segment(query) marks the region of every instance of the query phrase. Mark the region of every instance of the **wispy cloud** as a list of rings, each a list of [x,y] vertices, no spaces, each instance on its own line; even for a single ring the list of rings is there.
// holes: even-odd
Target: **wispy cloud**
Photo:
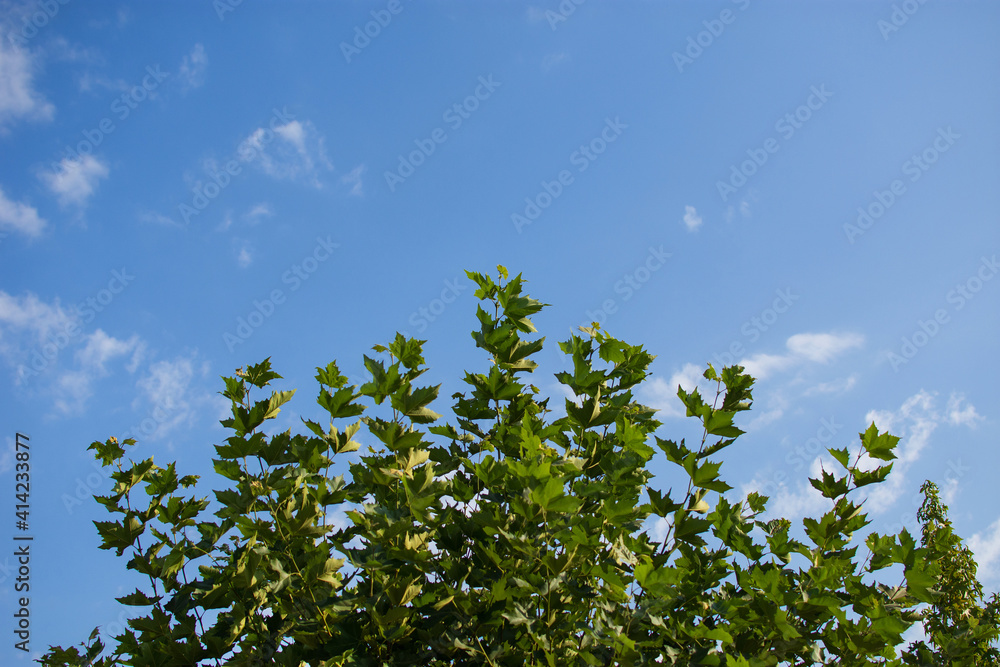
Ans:
[[[274,212],[269,204],[265,202],[261,202],[251,207],[242,217],[252,224],[258,223],[263,218],[273,216]]]
[[[702,218],[697,212],[694,206],[686,205],[683,220],[684,224],[689,232],[695,232],[702,224]]]
[[[62,307],[57,298],[52,304],[40,300],[35,294],[29,292],[22,296],[13,296],[0,289],[0,350],[14,353],[17,341],[25,337],[28,345],[39,345],[56,332],[65,330],[72,324],[76,323],[78,319],[73,311]]]
[[[0,188],[0,230],[17,232],[29,237],[39,237],[46,226],[46,221],[39,216],[37,210],[29,205],[22,202],[16,202],[7,198],[2,188]]]
[[[155,430],[143,434],[154,441],[164,438],[177,427],[192,424],[197,414],[196,406],[217,407],[221,400],[194,384],[195,379],[206,377],[208,370],[207,363],[196,364],[197,352],[179,355],[172,360],[161,360],[150,365],[146,374],[135,383],[141,395],[133,402],[133,408],[140,414],[147,414],[156,424]]]
[[[800,481],[794,484],[781,483],[775,492],[766,487],[767,481],[757,476],[751,482],[741,485],[741,493],[744,497],[755,491],[770,496],[766,512],[768,517],[775,518],[779,517],[794,521],[807,516],[814,516],[825,511],[833,504],[806,481]],[[810,465],[809,477],[820,477],[823,470],[833,470],[836,463],[828,456],[818,456]]]
[[[912,488],[908,482],[908,473],[930,445],[933,434],[941,424],[965,424],[952,421],[950,415],[955,409],[960,413],[976,413],[973,405],[962,407],[962,399],[953,394],[948,400],[949,407],[943,415],[937,411],[935,394],[922,390],[904,401],[898,410],[872,410],[865,416],[865,424],[874,423],[880,431],[886,431],[900,438],[891,474],[883,483],[860,490],[866,511],[875,514],[885,514]],[[757,475],[752,481],[742,486],[741,492],[744,496],[752,491],[766,492],[772,498],[768,506],[768,515],[795,520],[826,509],[831,503],[804,479],[792,484],[769,482],[767,475]],[[842,472],[842,467],[823,450],[810,463],[810,477],[818,477],[823,470]],[[857,465],[863,470],[871,470],[884,463],[862,455]],[[856,460],[860,452],[860,443],[848,447],[851,460]],[[954,487],[948,487],[945,491],[953,494]]]
[[[324,139],[310,121],[293,120],[285,124],[274,127],[274,137],[272,141],[267,141],[268,130],[260,127],[251,133],[243,143],[245,153],[251,149],[260,155],[254,163],[266,174],[276,179],[283,180],[302,181],[318,188],[323,187],[319,175],[321,169],[332,170],[333,166],[325,154]]]
[[[55,107],[44,98],[34,87],[34,77],[38,68],[36,57],[32,56],[31,52],[6,39],[10,27],[7,21],[0,21],[0,31],[5,39],[0,39],[0,134],[5,134],[13,123],[19,120],[36,121],[51,121],[55,114]]]
[[[763,379],[776,373],[790,369],[808,362],[826,364],[847,350],[861,347],[864,343],[864,336],[852,333],[803,333],[791,336],[786,341],[787,354],[757,354],[740,361],[748,373],[758,379]]]
[[[127,341],[120,340],[108,335],[102,329],[98,329],[86,338],[86,345],[76,352],[76,358],[82,367],[94,369],[102,373],[106,372],[105,364],[111,359],[134,352],[141,347],[138,336],[134,335]]]
[[[987,528],[973,535],[968,541],[968,547],[974,553],[978,568],[977,574],[981,580],[995,582],[1000,580],[1000,517]]]
[[[182,226],[177,221],[167,216],[155,211],[146,211],[138,215],[141,222],[157,224],[167,226],[178,227]]]
[[[187,92],[203,85],[205,80],[205,73],[208,63],[208,59],[203,45],[199,42],[193,48],[190,54],[186,55],[183,59],[178,71],[177,78],[181,87],[182,92]]]
[[[978,414],[974,406],[970,404],[964,405],[965,401],[964,394],[953,393],[948,400],[946,408],[946,414],[948,423],[954,425],[965,425],[971,427],[975,427],[978,423],[983,420],[982,416]]]
[[[933,395],[925,391],[921,391],[907,399],[897,411],[871,410],[865,417],[865,423],[874,423],[882,431],[887,431],[900,437],[900,443],[896,451],[897,458],[893,463],[892,474],[881,484],[869,487],[867,508],[874,513],[882,513],[894,505],[906,489],[907,472],[918,459],[929,444],[931,436],[941,422],[941,417],[935,409]],[[858,465],[864,469],[872,469],[882,463],[863,456]]]
[[[132,354],[134,362],[128,365],[134,370],[138,363],[136,357],[140,355],[145,346],[137,335],[133,335],[127,340],[118,339],[108,335],[100,328],[83,338],[83,346],[76,351],[75,356],[76,364],[75,368],[61,372],[58,376],[53,387],[55,395],[55,408],[63,414],[79,414],[83,412],[87,401],[93,394],[94,381],[109,376],[107,365],[112,360]]]
[[[341,184],[350,187],[350,195],[359,196],[363,196],[363,186],[362,177],[366,169],[366,165],[359,165],[341,178]]]
[[[665,380],[661,377],[654,377],[638,389],[638,395],[645,404],[660,411],[660,417],[684,417],[686,413],[686,408],[677,396],[677,387],[680,386],[690,393],[694,389],[698,387],[703,397],[714,395],[714,389],[703,376],[704,370],[689,362],[671,375],[669,379]]]
[[[806,389],[803,393],[804,396],[812,396],[822,394],[842,394],[851,390],[855,385],[857,381],[857,374],[852,374],[848,377],[826,382],[822,382],[814,385]]]
[[[57,197],[60,204],[64,206],[73,205],[83,207],[96,190],[100,180],[108,177],[109,169],[107,165],[92,155],[83,155],[79,159],[65,158],[61,160],[56,169],[40,172],[39,177],[49,190]]]
[[[253,256],[248,243],[244,242],[239,244],[237,251],[237,263],[242,268],[247,268],[253,263]]]

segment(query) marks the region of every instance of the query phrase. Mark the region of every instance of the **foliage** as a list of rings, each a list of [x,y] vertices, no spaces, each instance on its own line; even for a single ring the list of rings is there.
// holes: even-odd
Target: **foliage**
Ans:
[[[233,416],[222,423],[233,433],[216,448],[215,471],[232,483],[215,493],[215,503],[185,495],[197,480],[147,460],[123,462],[130,440],[91,444],[101,463],[115,467],[112,493],[96,499],[118,520],[96,523],[105,549],[132,556],[126,567],[149,578],[150,587],[117,599],[147,612],[131,621],[108,656],[96,632],[81,648],[52,648],[41,662],[51,665],[565,665],[656,664],[761,667],[774,665],[981,664],[996,657],[997,600],[982,609],[972,560],[951,528],[932,488],[921,515],[926,528],[920,545],[907,533],[868,536],[864,560],[851,538],[869,524],[856,491],[886,479],[898,439],[871,426],[860,435],[860,448],[828,450],[843,470],[810,481],[831,503],[825,515],[804,519],[802,541],[793,537],[788,519],[764,520],[767,497],[753,493],[735,506],[721,495],[731,488],[720,476],[720,454],[743,434],[735,419],[751,407],[753,379],[738,366],[704,371],[718,389],[713,398],[678,388],[678,395],[704,434],[695,446],[658,438],[654,411],[636,402],[632,392],[647,376],[653,356],[594,327],[559,344],[574,367],[555,376],[578,400],[565,402],[565,416],[554,419],[536,387],[524,382],[543,343],[530,318],[545,305],[522,294],[523,281],[499,267],[499,279],[471,272],[481,302],[474,340],[492,359],[487,372],[465,374],[466,392],[453,394],[454,423],[445,423],[430,407],[441,387],[416,384],[425,369],[421,341],[397,336],[363,361],[372,379],[352,386],[334,363],[317,369],[318,401],[330,425],[304,419],[306,433],[266,435],[261,429],[292,397],[292,391],[269,391],[277,378],[268,360],[223,379]],[[682,492],[653,488],[648,463],[661,453],[680,475]],[[923,618],[936,651],[922,643],[898,657],[903,633]],[[668,526],[663,540],[650,539],[648,519]],[[878,580],[892,565],[902,581],[893,587]],[[351,524],[333,526],[327,517],[344,508]],[[374,445],[358,456],[361,427]],[[350,479],[331,473],[346,457]]]
[[[951,523],[947,516],[947,507],[940,502],[936,485],[927,481],[921,489],[926,498],[917,516],[923,525],[922,545],[935,554],[933,568],[939,593],[924,621],[925,631],[935,650],[921,641],[912,646],[905,657],[906,664],[942,666],[953,665],[1000,665],[1000,651],[994,645],[1000,636],[1000,599],[995,592],[982,608],[982,587],[976,578],[977,567],[971,552],[952,531]]]

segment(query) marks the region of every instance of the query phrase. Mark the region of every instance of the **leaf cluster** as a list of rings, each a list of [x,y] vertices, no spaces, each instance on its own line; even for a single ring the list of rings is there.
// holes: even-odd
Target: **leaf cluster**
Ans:
[[[725,496],[721,454],[744,434],[735,422],[752,404],[753,379],[739,365],[703,373],[717,387],[714,397],[678,389],[677,394],[703,433],[699,443],[660,439],[654,410],[637,402],[632,391],[647,378],[653,355],[594,326],[558,344],[573,368],[555,375],[570,396],[558,418],[527,378],[543,345],[530,318],[546,306],[523,293],[523,280],[498,266],[498,278],[470,272],[479,300],[474,343],[491,357],[488,371],[464,374],[465,391],[452,394],[452,423],[431,409],[441,387],[417,384],[426,369],[420,341],[398,335],[363,359],[370,380],[352,385],[333,362],[316,371],[323,422],[304,420],[304,433],[266,435],[262,428],[294,395],[269,388],[280,377],[266,360],[224,379],[231,435],[216,447],[215,472],[229,482],[210,499],[185,496],[198,480],[147,460],[124,462],[132,440],[91,444],[97,459],[114,469],[112,493],[96,497],[114,519],[96,523],[104,549],[130,555],[127,568],[148,577],[149,587],[117,599],[138,611],[108,654],[95,631],[81,648],[53,647],[40,661],[47,665],[518,665],[708,665],[715,666],[996,664],[997,598],[983,607],[972,556],[953,532],[933,487],[926,487],[921,544],[908,534],[867,536],[864,555],[853,537],[870,524],[856,491],[887,478],[898,439],[871,426],[860,435],[859,450],[829,449],[841,471],[824,471],[810,482],[831,504],[823,516],[805,519],[795,535],[788,519],[765,519],[767,497],[754,493],[734,505]],[[649,465],[662,454],[678,484],[656,489]],[[930,639],[899,652],[905,631],[923,621]],[[891,566],[903,576],[896,586],[881,581]]]

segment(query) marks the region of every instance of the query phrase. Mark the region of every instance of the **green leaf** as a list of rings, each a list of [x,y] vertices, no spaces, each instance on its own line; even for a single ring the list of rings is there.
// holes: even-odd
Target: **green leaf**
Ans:
[[[829,448],[828,451],[833,457],[837,461],[848,471],[850,468],[850,454],[846,448],[837,449]]]
[[[865,432],[860,434],[862,442],[863,449],[873,458],[885,461],[889,461],[896,458],[894,451],[900,439],[887,433],[880,433],[873,422]]]

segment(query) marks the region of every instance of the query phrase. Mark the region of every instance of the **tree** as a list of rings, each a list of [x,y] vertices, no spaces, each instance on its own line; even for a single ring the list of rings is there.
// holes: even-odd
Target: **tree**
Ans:
[[[454,424],[430,410],[440,387],[415,384],[425,368],[421,341],[397,336],[363,361],[371,379],[353,386],[333,362],[317,370],[318,402],[330,425],[304,419],[305,433],[266,435],[261,429],[294,394],[269,388],[280,377],[266,360],[224,379],[233,414],[222,423],[233,433],[216,448],[215,470],[230,486],[215,492],[215,503],[186,495],[198,479],[146,460],[124,462],[131,440],[91,444],[102,465],[115,467],[111,494],[95,498],[119,520],[96,523],[105,549],[132,556],[126,567],[149,578],[150,585],[117,600],[149,611],[131,621],[108,656],[96,632],[79,648],[53,647],[41,662],[51,665],[578,665],[647,664],[752,666],[945,664],[939,656],[995,656],[996,604],[980,610],[973,567],[930,492],[923,516],[932,523],[919,546],[907,532],[866,538],[867,558],[860,559],[851,537],[869,524],[856,491],[887,478],[898,438],[868,426],[856,451],[829,449],[843,470],[810,481],[831,503],[825,515],[803,520],[801,541],[785,519],[764,520],[767,498],[753,492],[737,505],[727,501],[718,456],[743,434],[735,419],[751,407],[753,379],[739,365],[703,373],[718,388],[713,398],[678,388],[678,395],[704,434],[696,446],[659,438],[653,410],[636,402],[632,392],[647,376],[653,356],[594,327],[559,344],[574,368],[555,375],[579,400],[565,402],[565,416],[554,419],[536,387],[524,381],[543,345],[530,318],[546,305],[522,294],[523,280],[498,266],[499,278],[469,272],[481,301],[474,341],[492,358],[488,371],[464,374],[469,391],[453,395]],[[660,453],[679,471],[682,492],[653,488],[648,463]],[[923,618],[939,655],[923,644],[898,657],[902,634]],[[374,445],[349,465],[350,479],[331,474],[345,455],[362,447],[355,438],[363,426]],[[643,526],[652,517],[668,526],[663,540],[653,540]],[[349,525],[332,525],[328,518],[334,508],[346,508]],[[891,565],[903,577],[897,586],[879,581]],[[920,605],[951,614],[928,619]]]
[[[971,552],[953,532],[951,523],[947,516],[947,507],[940,502],[937,486],[927,481],[920,489],[925,498],[917,517],[922,523],[922,545],[933,553],[933,571],[936,575],[938,595],[924,621],[925,632],[933,647],[933,652],[923,640],[914,644],[905,656],[907,664],[942,666],[951,665],[1000,665],[1000,650],[994,645],[1000,636],[1000,600],[995,592],[983,607],[982,586],[976,578],[977,567]]]

